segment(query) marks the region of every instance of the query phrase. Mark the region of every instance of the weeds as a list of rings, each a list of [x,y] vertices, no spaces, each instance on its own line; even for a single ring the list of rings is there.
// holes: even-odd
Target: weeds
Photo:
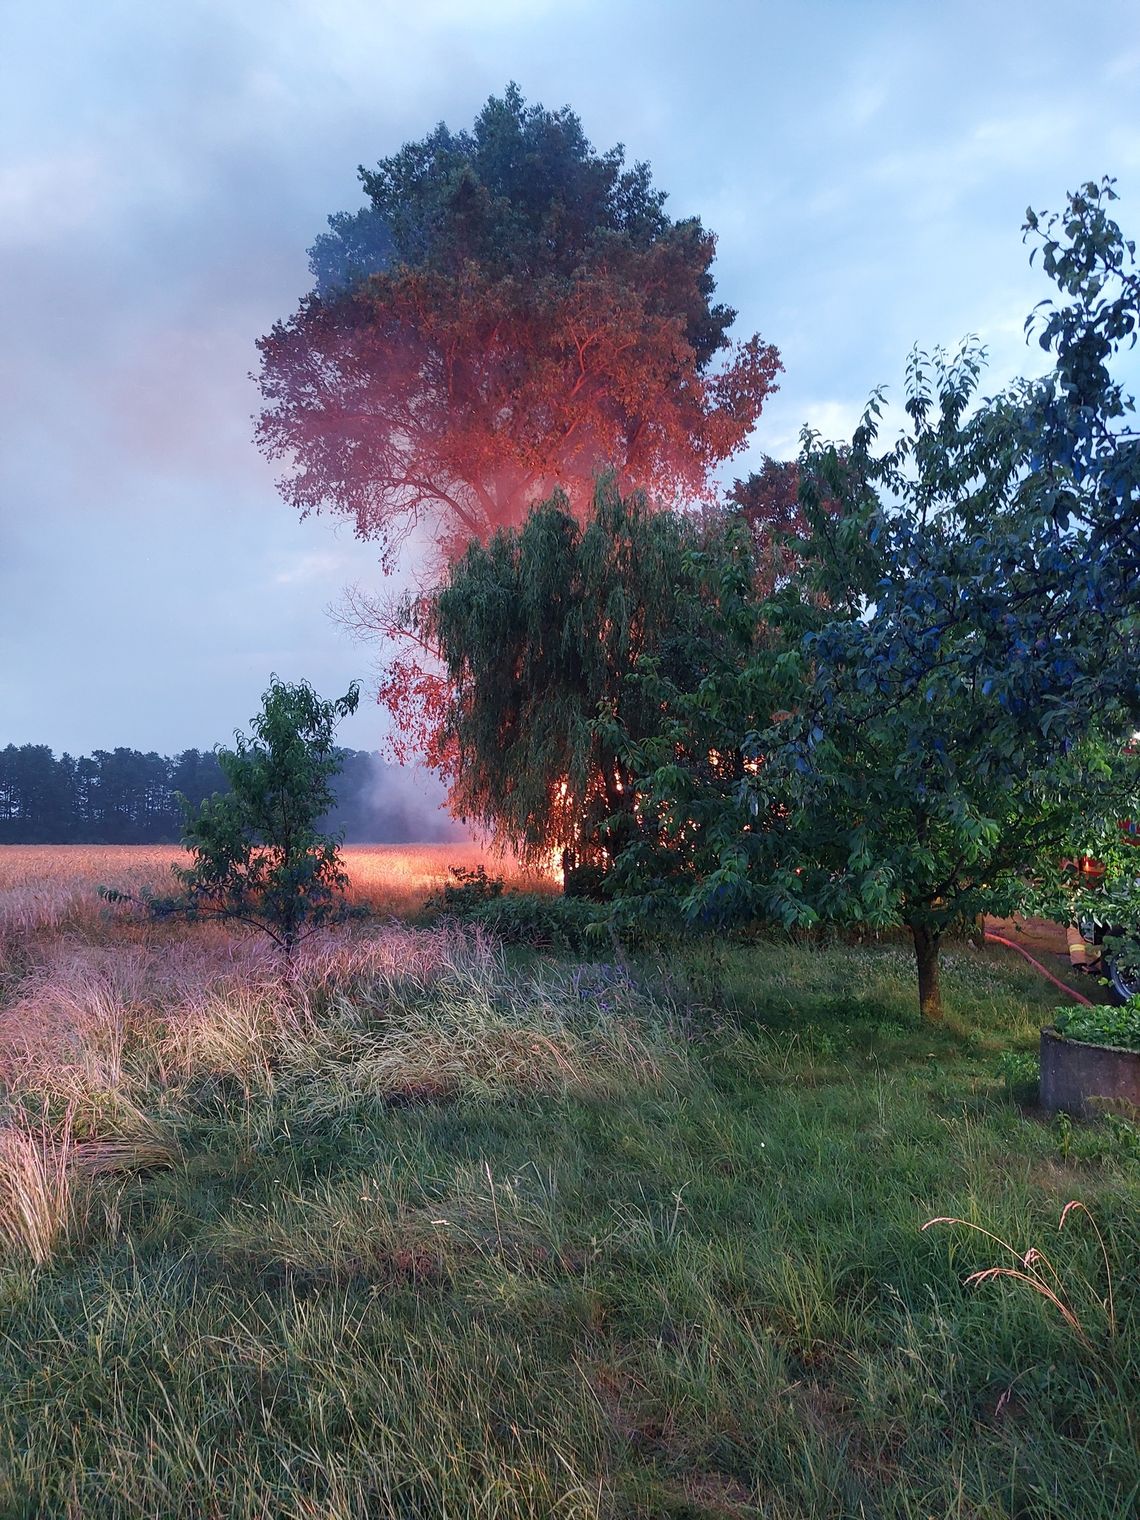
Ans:
[[[479,930],[444,926],[430,931],[390,927],[363,939],[301,950],[289,980],[248,940],[241,955],[222,961],[208,944],[175,957],[134,945],[112,950],[65,941],[23,982],[19,994],[0,1015],[0,1066],[16,1090],[69,1105],[84,1137],[145,1129],[145,1111],[201,1079],[233,1080],[248,1099],[284,1087],[310,1114],[342,1112],[354,1104],[545,1091],[611,1091],[619,1081],[656,1080],[669,1060],[670,1040],[659,1011],[632,996],[583,1000],[580,986],[543,972],[508,973],[500,949]]]
[[[1081,1006],[1065,1007],[1058,1010],[1053,1024],[1057,1032],[1074,1040],[1140,1051],[1140,999],[1133,999],[1123,1006]]]
[[[1055,1308],[1086,1350],[1094,1350],[1091,1337],[1071,1303],[1069,1292],[1049,1257],[1037,1247],[1031,1246],[1022,1253],[992,1232],[977,1224],[961,1218],[939,1217],[927,1221],[922,1227],[923,1232],[935,1225],[946,1224],[970,1229],[992,1241],[1018,1261],[1018,1267],[992,1266],[971,1273],[964,1281],[968,1286],[1000,1278],[1007,1278],[1024,1284]],[[1117,1328],[1113,1295],[1112,1270],[1104,1240],[1093,1216],[1082,1201],[1072,1199],[1063,1208],[1057,1229],[1063,1231],[1068,1220],[1079,1212],[1087,1219],[1096,1237],[1104,1266],[1107,1294],[1105,1301],[1096,1300],[1107,1313],[1108,1334],[1114,1337]]]
[[[1011,1101],[1025,1106],[1038,1102],[1040,1075],[1040,1058],[1036,1052],[1022,1051],[1008,1051],[1003,1053],[997,1065],[997,1073],[1002,1079],[1006,1093]]]
[[[1140,1128],[1134,1120],[1106,1109],[1098,1115],[1095,1123],[1077,1125],[1065,1111],[1055,1113],[1051,1127],[1058,1153],[1063,1160],[1113,1164],[1128,1167],[1140,1162]]]

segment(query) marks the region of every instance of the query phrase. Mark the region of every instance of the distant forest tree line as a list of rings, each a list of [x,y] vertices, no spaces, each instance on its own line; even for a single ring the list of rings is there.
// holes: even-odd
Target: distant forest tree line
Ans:
[[[0,844],[155,844],[179,842],[184,818],[177,796],[182,793],[196,810],[205,798],[229,789],[214,752],[189,749],[173,757],[121,747],[76,758],[66,753],[57,758],[47,745],[9,745],[0,751]],[[342,832],[348,843],[423,843],[455,837],[456,826],[436,805],[437,788],[419,793],[401,767],[386,763],[377,753],[341,750],[342,767],[332,784],[338,801],[321,826],[329,832]]]

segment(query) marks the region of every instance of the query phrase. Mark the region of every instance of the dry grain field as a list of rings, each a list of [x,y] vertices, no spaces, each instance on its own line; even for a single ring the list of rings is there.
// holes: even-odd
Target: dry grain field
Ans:
[[[0,850],[0,933],[58,928],[81,917],[90,922],[93,915],[108,917],[97,896],[98,885],[114,886],[129,892],[169,890],[171,866],[189,861],[181,846],[97,845],[1,845]],[[380,913],[404,914],[416,910],[448,880],[450,866],[468,870],[483,864],[491,874],[503,876],[508,886],[543,890],[553,885],[553,876],[521,869],[510,857],[504,857],[475,842],[419,845],[351,845],[342,850],[351,878],[350,896]]]

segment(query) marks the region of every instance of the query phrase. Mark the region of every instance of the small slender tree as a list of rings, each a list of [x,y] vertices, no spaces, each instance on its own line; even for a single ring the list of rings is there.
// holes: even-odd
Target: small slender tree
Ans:
[[[231,790],[209,797],[196,810],[183,798],[185,817],[182,842],[194,858],[191,866],[173,869],[181,890],[175,895],[144,900],[152,915],[240,922],[266,933],[290,961],[299,942],[317,929],[345,919],[352,911],[343,900],[348,881],[339,853],[341,836],[319,832],[319,823],[337,801],[329,783],[343,763],[333,741],[338,720],[356,711],[360,691],[354,682],[342,698],[323,701],[308,683],[284,683],[274,675],[263,697],[262,711],[251,720],[251,737],[236,732],[234,749],[218,749],[218,762]],[[132,901],[129,894],[102,889],[109,901]]]

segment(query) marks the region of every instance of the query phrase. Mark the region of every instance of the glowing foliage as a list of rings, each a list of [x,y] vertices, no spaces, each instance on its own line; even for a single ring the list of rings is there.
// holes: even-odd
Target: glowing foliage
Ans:
[[[351,518],[358,534],[393,549],[414,525],[424,523],[446,559],[455,557],[469,539],[520,524],[529,506],[560,487],[574,512],[587,511],[595,473],[612,467],[623,489],[641,489],[666,499],[703,493],[709,470],[742,446],[781,367],[775,349],[753,336],[712,369],[735,313],[712,301],[715,239],[694,219],[671,221],[643,163],[626,169],[621,148],[595,154],[572,112],[528,107],[513,85],[502,100],[491,98],[470,132],[437,131],[361,174],[372,208],[354,217],[336,216],[313,252],[317,289],[262,341],[260,446],[269,457],[293,461],[282,492],[302,513],[328,508]]]
[[[798,499],[800,472],[797,460],[780,461],[765,456],[759,470],[735,481],[727,496],[727,509],[749,526],[755,544],[759,589],[768,594],[787,582],[799,567],[800,561],[793,542],[808,535],[811,527]]]
[[[650,511],[642,497],[623,496],[611,476],[598,482],[591,518],[581,526],[561,496],[532,512],[521,530],[498,532],[486,547],[474,542],[437,593],[416,607],[417,628],[439,642],[453,693],[444,721],[445,740],[454,746],[457,764],[452,806],[462,815],[488,825],[526,860],[540,862],[561,849],[581,886],[596,885],[615,854],[646,828],[628,759],[613,739],[640,740],[660,726],[660,707],[627,675],[638,661],[653,661],[696,682],[713,667],[715,652],[703,630],[719,590],[714,570],[747,587],[752,579],[747,540],[713,535],[697,519]]]

